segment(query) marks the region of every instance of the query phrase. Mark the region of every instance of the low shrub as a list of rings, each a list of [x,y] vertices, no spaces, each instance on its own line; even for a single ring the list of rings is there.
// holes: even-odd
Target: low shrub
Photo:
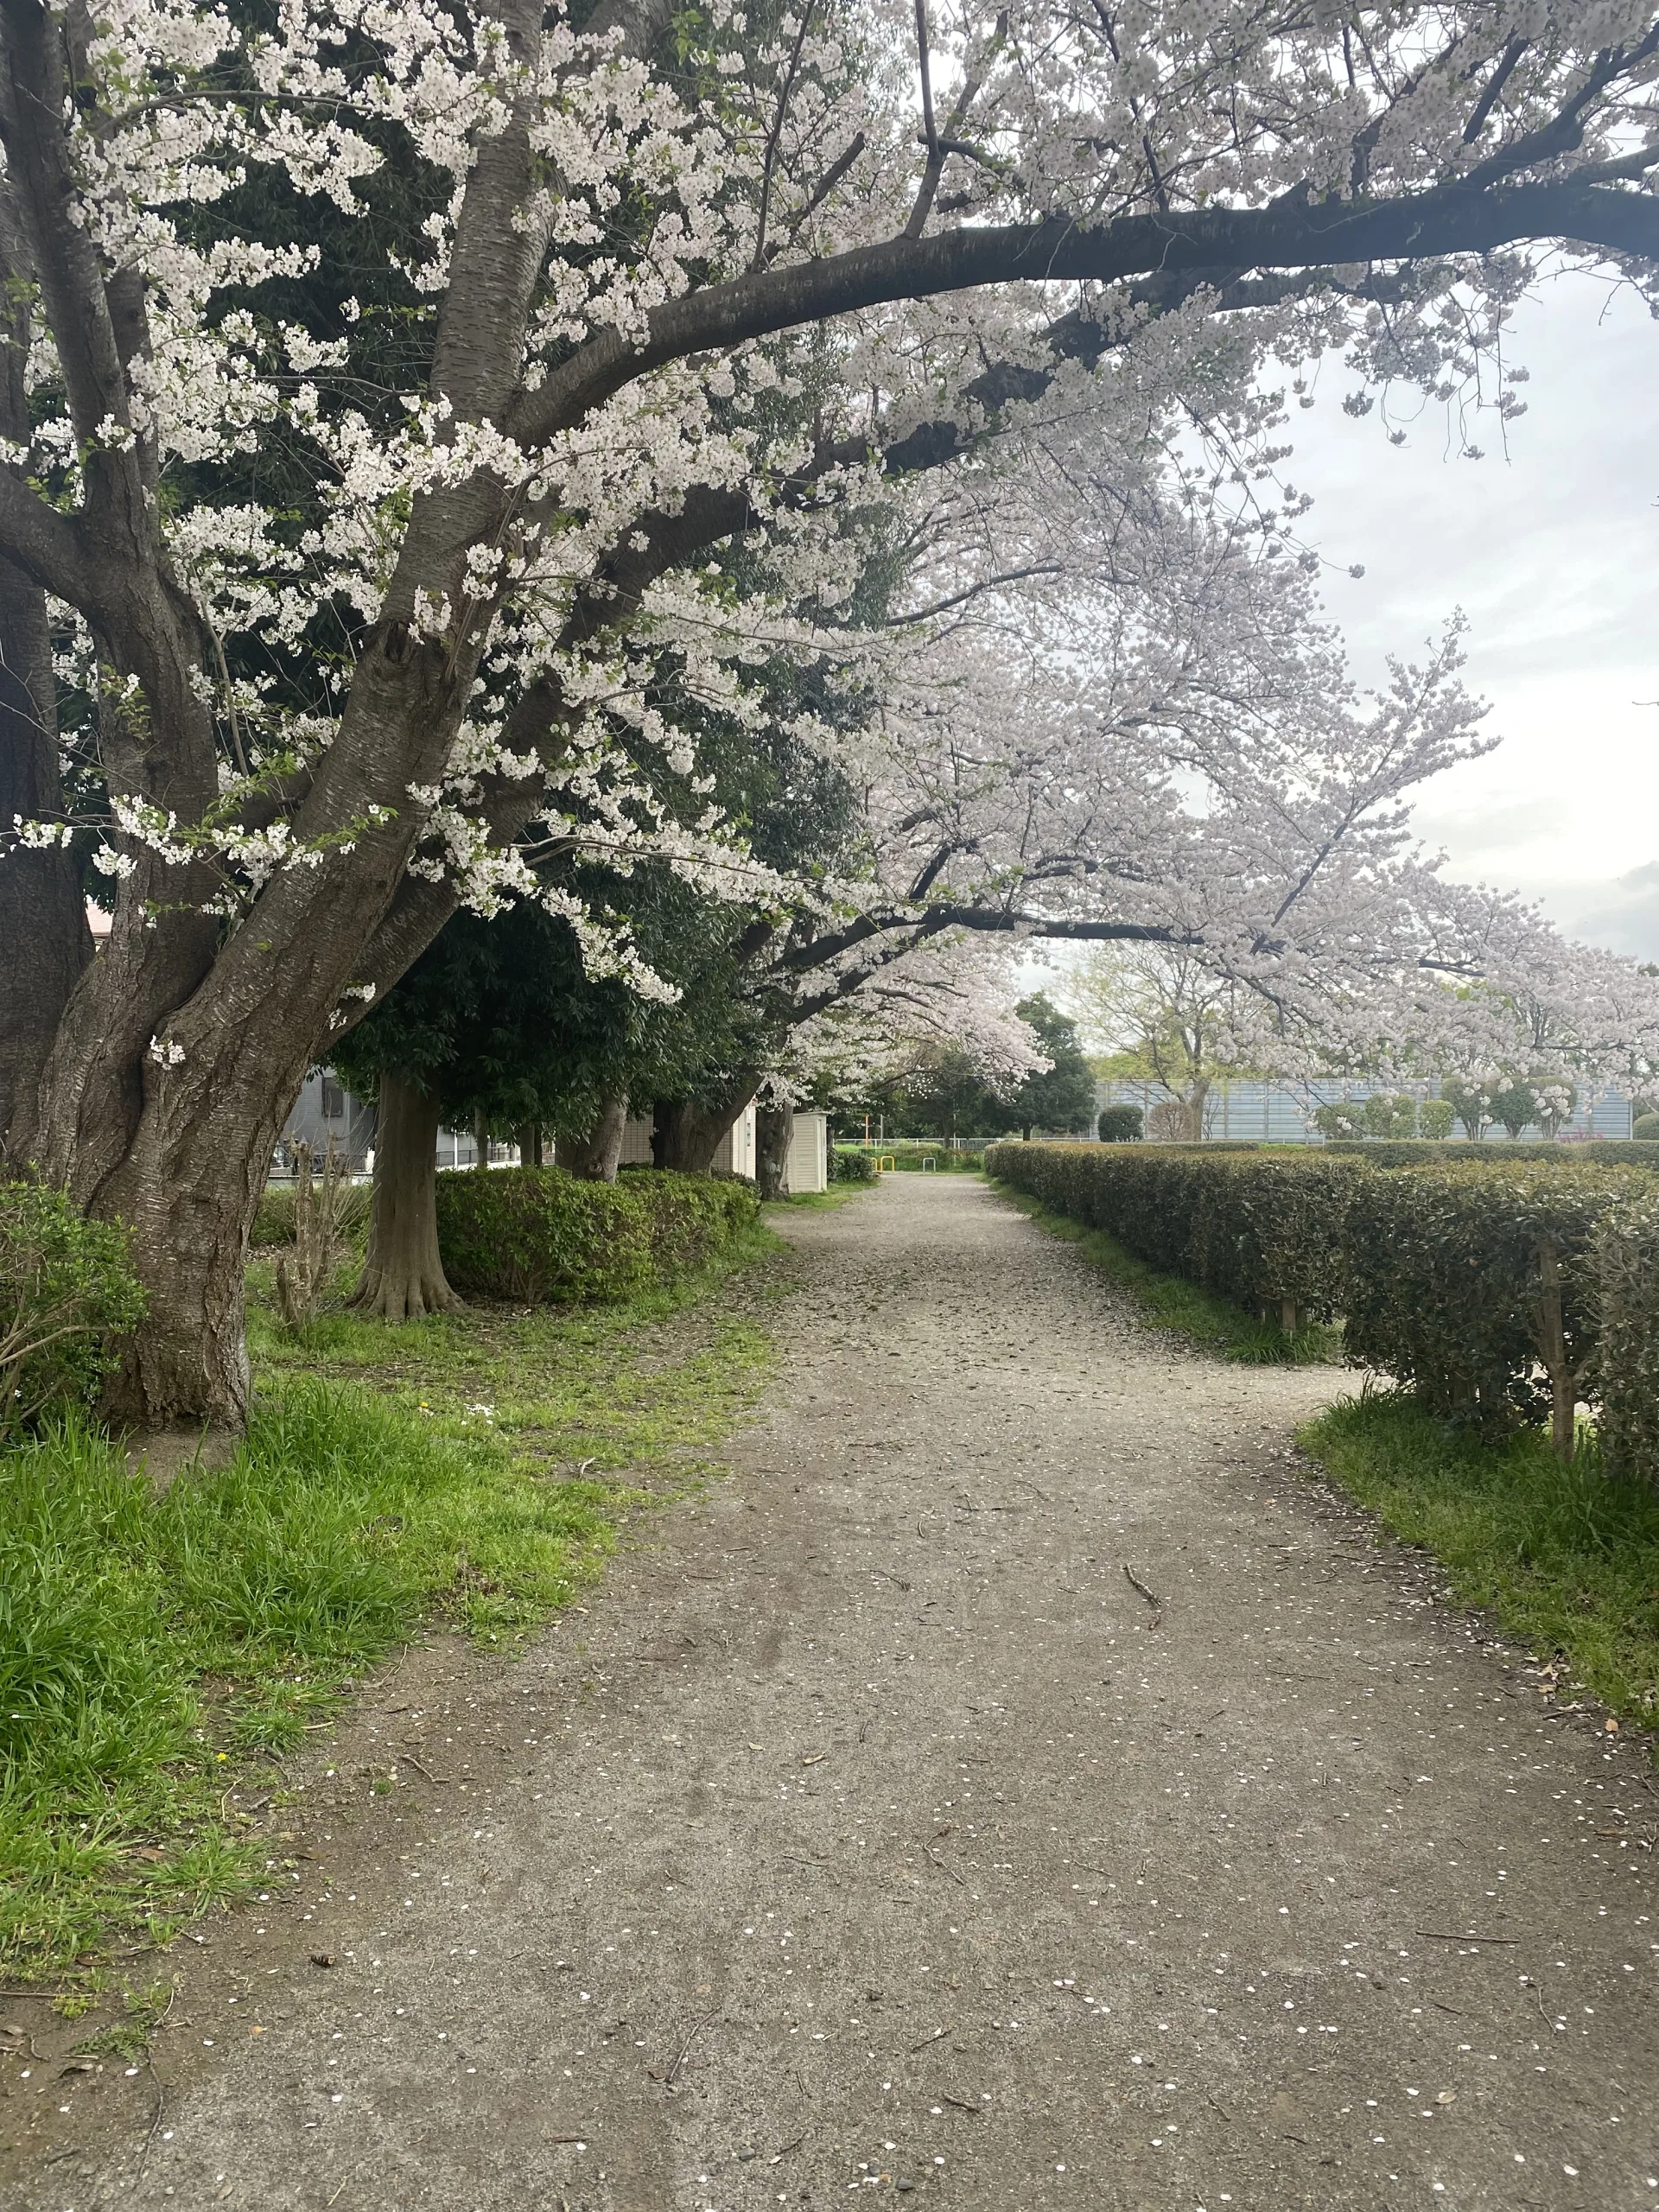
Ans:
[[[1379,1140],[1409,1140],[1416,1135],[1418,1116],[1416,1101],[1408,1095],[1376,1092],[1368,1096],[1363,1104],[1363,1124],[1366,1135]]]
[[[741,1179],[642,1170],[608,1184],[580,1179],[559,1169],[534,1167],[439,1175],[437,1194],[439,1243],[446,1274],[461,1296],[505,1299],[518,1303],[612,1303],[693,1272],[749,1232],[759,1220],[759,1206],[753,1185]]]
[[[1471,1166],[1503,1166],[1520,1161],[1547,1162],[1558,1166],[1633,1166],[1659,1170],[1659,1150],[1624,1140],[1599,1139],[1564,1143],[1544,1141],[1517,1141],[1490,1136],[1480,1143],[1418,1141],[1363,1141],[1335,1144],[1330,1150],[1361,1154],[1371,1165],[1392,1167],[1452,1162]]]
[[[1443,1097],[1422,1101],[1419,1108],[1417,1120],[1420,1136],[1425,1141],[1444,1141],[1449,1138],[1456,1117],[1452,1104]]]
[[[1216,1147],[1111,1147],[1041,1144],[993,1146],[985,1154],[988,1172],[1062,1213],[1105,1233],[1158,1269],[1177,1274],[1240,1306],[1278,1311],[1290,1329],[1339,1312],[1344,1286],[1341,1226],[1349,1188],[1367,1172],[1362,1161],[1323,1154],[1230,1152]]]
[[[874,1155],[852,1147],[833,1147],[829,1153],[828,1179],[830,1183],[871,1184],[878,1179]]]
[[[1341,1315],[1348,1358],[1406,1383],[1430,1414],[1494,1432],[1548,1420],[1558,1457],[1573,1457],[1579,1405],[1598,1411],[1607,1464],[1659,1482],[1659,1190],[1649,1172],[1603,1161],[1607,1147],[1428,1147],[1374,1143],[1332,1151],[1243,1154],[1195,1148],[1003,1145],[987,1154],[991,1173],[1072,1220],[1114,1238],[1138,1258],[1239,1307],[1277,1313],[1285,1330]],[[1401,1166],[1376,1163],[1404,1154]]]
[[[1632,1124],[1632,1140],[1650,1143],[1659,1142],[1659,1113],[1649,1113],[1637,1116]]]
[[[1599,1342],[1600,1442],[1610,1471],[1659,1486],[1659,1188],[1649,1186],[1622,1196],[1598,1221],[1592,1237],[1592,1280]]]
[[[1507,1159],[1366,1176],[1355,1185],[1345,1220],[1348,1276],[1344,1303],[1349,1356],[1408,1383],[1433,1411],[1496,1427],[1552,1414],[1559,1451],[1571,1456],[1574,1409],[1593,1372],[1595,1299],[1589,1245],[1598,1220],[1617,1198],[1648,1187],[1632,1171]]]
[[[129,1262],[125,1234],[113,1224],[86,1219],[64,1192],[34,1181],[0,1181],[0,1438],[18,1433],[48,1412],[94,1402],[105,1374],[118,1357],[119,1338],[137,1323],[144,1310],[145,1298]]]
[[[1141,1108],[1132,1104],[1120,1103],[1109,1106],[1100,1114],[1097,1127],[1098,1138],[1102,1143],[1135,1142],[1144,1140],[1144,1116]]]
[[[1362,1136],[1367,1128],[1364,1106],[1356,1101],[1323,1103],[1315,1109],[1313,1117],[1313,1128],[1330,1142],[1351,1141]]]

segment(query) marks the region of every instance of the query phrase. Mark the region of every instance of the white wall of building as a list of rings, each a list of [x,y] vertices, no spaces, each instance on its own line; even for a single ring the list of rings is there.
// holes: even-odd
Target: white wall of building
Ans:
[[[713,1173],[729,1173],[753,1179],[755,1174],[756,1110],[752,1103],[735,1121],[716,1150],[711,1165]]]
[[[786,1166],[785,1188],[791,1196],[825,1192],[828,1186],[828,1151],[827,1117],[823,1113],[798,1111],[794,1116],[792,1137]]]

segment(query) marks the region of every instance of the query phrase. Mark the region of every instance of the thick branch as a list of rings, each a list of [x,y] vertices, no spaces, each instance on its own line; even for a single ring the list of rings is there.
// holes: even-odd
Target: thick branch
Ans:
[[[1659,202],[1649,195],[1565,181],[1480,192],[1455,185],[1393,200],[1280,200],[1267,208],[1131,216],[1089,228],[1060,219],[1020,226],[967,227],[918,239],[901,238],[822,260],[751,273],[664,304],[651,313],[646,340],[633,344],[612,329],[599,334],[512,410],[508,426],[518,442],[533,447],[584,418],[626,385],[668,363],[702,351],[724,349],[784,329],[893,302],[1000,283],[1067,281],[1112,283],[1133,278],[1414,260],[1488,251],[1522,240],[1560,239],[1659,260]]]

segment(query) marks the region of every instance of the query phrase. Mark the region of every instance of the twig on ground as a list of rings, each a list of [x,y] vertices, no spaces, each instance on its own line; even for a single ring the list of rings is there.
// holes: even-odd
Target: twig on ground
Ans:
[[[925,1854],[931,1861],[960,1885],[966,1886],[965,1878],[961,1875],[929,1847],[925,1847]]]
[[[166,2088],[155,2070],[153,2061],[146,2057],[145,2063],[156,2089],[156,2104],[138,2158],[137,2174],[142,2175],[150,2150],[161,2125],[165,2108]]]
[[[412,1752],[405,1749],[397,1755],[434,1784],[447,1784],[452,1777],[439,1776],[434,1773]]]
[[[979,2116],[982,2109],[979,2106],[955,2097],[949,2093],[940,2092],[941,2099],[944,2103],[972,2116]]]
[[[667,2069],[647,2069],[652,2079],[660,2080],[666,2086],[671,2086],[685,2060],[693,2042],[699,2032],[719,2016],[712,2012],[693,2023],[686,2033],[672,2062]]]
[[[911,2056],[922,2051],[941,2040],[950,2032],[953,2024],[946,2023],[937,2029],[921,2041],[910,2047]]]
[[[1132,1567],[1125,1562],[1124,1572],[1129,1583],[1146,1600],[1153,1609],[1154,1617],[1153,1626],[1156,1626],[1161,1616],[1162,1602],[1135,1573]]]
[[[1418,1929],[1414,1931],[1414,1935],[1422,1939],[1463,1942],[1483,1942],[1513,1947],[1524,1940],[1474,1934],[1470,1932],[1452,1933]]]
[[[805,2138],[803,2134],[779,2147],[778,2151],[770,2156],[767,2164],[775,2165],[786,2155],[804,2143]]]

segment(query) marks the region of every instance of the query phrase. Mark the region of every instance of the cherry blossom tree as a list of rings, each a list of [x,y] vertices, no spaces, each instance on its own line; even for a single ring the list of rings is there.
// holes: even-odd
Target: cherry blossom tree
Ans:
[[[274,11],[118,0],[103,11],[0,0],[0,253],[7,282],[0,533],[9,686],[0,709],[16,833],[5,898],[32,931],[1,1022],[10,1152],[130,1227],[151,1306],[116,1404],[132,1421],[239,1421],[248,1393],[241,1317],[243,1248],[272,1142],[308,1060],[406,967],[458,904],[543,893],[519,845],[616,716],[655,736],[648,674],[665,634],[709,690],[729,687],[752,640],[706,557],[735,532],[760,532],[791,594],[836,605],[855,567],[838,518],[893,474],[948,467],[1036,421],[1084,474],[1091,450],[1165,449],[1185,424],[1242,452],[1266,430],[1257,366],[1341,353],[1358,409],[1392,378],[1485,399],[1503,318],[1541,253],[1607,262],[1648,283],[1659,236],[1650,97],[1659,25],[1638,0],[1395,0],[1338,12],[1288,0],[898,8],[747,16],[723,1],[673,20],[664,0],[603,0],[581,29],[532,0],[484,10],[290,0]],[[1250,927],[1171,806],[1160,928],[1214,938],[1263,1001],[1291,1010],[1322,987],[1319,949]],[[982,879],[946,926],[1088,931],[1085,874],[1134,874],[1129,851],[1046,870],[1033,825],[1026,907]],[[1255,844],[1283,872],[1264,822],[1246,834],[1249,719],[1188,769],[1230,798],[1230,861]],[[1325,950],[1345,925],[1402,964],[1416,922],[1396,874],[1362,912],[1322,915]],[[113,930],[94,961],[63,851],[79,821],[114,890]],[[1298,790],[1296,835],[1341,813],[1312,778]],[[280,197],[284,224],[251,220],[238,194]]]

